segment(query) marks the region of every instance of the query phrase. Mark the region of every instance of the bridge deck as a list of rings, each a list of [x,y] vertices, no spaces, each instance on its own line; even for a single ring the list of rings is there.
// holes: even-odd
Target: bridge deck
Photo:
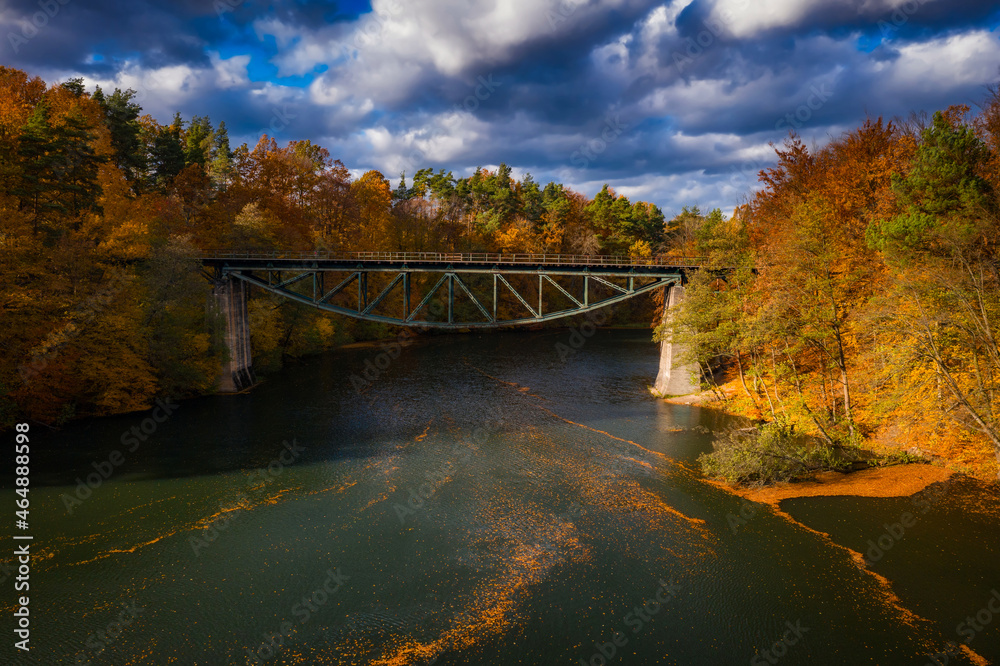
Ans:
[[[280,296],[321,309],[352,317],[397,325],[436,328],[478,328],[530,324],[592,311],[654,290],[685,282],[688,271],[699,269],[703,259],[667,256],[643,258],[601,255],[381,252],[326,253],[320,252],[234,252],[225,250],[205,253],[202,264],[215,270],[215,281],[238,280]],[[440,273],[440,278],[419,279],[415,282],[422,295],[410,293],[417,273]],[[464,318],[456,312],[456,296],[462,297],[467,305]],[[563,305],[545,309],[545,291]],[[380,292],[370,294],[369,279],[375,275]],[[348,298],[348,287],[357,288],[357,299]],[[555,281],[557,277],[576,276],[578,283],[570,280]],[[501,307],[502,297],[509,294],[508,305]],[[439,291],[447,293],[439,297],[444,306],[434,300]],[[384,312],[388,308],[399,310],[396,316]],[[482,280],[482,274],[492,274],[492,279]],[[528,287],[527,276],[538,288]],[[330,275],[338,272],[347,273],[346,277]],[[403,303],[389,304],[400,297]],[[428,312],[437,319],[425,319]]]
[[[246,253],[223,251],[208,251],[201,257],[204,265],[228,271],[237,270],[314,270],[333,271],[342,270],[434,272],[455,271],[466,273],[512,273],[541,272],[556,275],[594,273],[605,275],[673,275],[697,268],[705,261],[699,257],[676,257],[663,255],[646,258],[604,255],[525,254],[402,252],[363,252],[341,253],[307,252],[272,252]]]

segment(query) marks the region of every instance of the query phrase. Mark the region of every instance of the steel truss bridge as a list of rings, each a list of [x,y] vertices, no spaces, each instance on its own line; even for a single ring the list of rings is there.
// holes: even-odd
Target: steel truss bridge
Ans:
[[[214,272],[210,277],[218,282],[238,280],[280,296],[324,310],[359,319],[396,325],[430,328],[486,328],[532,324],[588,312],[658,289],[686,282],[686,275],[703,264],[703,259],[662,256],[644,258],[592,255],[378,252],[337,253],[305,252],[241,253],[213,250],[202,257],[203,265]],[[466,312],[478,313],[478,321],[463,320],[456,316],[456,295],[474,306],[461,308]],[[546,308],[546,297],[561,304]],[[389,307],[399,312],[398,316],[385,313]],[[512,318],[503,313],[515,311]],[[441,300],[433,299],[441,291]],[[370,279],[375,289],[369,290]]]

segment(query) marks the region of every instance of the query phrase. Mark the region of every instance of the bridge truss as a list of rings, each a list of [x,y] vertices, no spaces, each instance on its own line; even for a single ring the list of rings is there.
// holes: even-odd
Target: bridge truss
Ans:
[[[586,255],[415,253],[251,253],[209,252],[201,259],[215,280],[239,280],[282,297],[353,318],[402,326],[433,328],[487,328],[532,324],[588,312],[664,287],[685,282],[687,273],[702,264],[699,258],[658,257],[639,258]],[[470,312],[476,319],[461,316]]]

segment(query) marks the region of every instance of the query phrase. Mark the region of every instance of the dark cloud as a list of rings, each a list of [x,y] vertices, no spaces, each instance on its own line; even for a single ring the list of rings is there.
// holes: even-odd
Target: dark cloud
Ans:
[[[68,67],[84,64],[97,45],[101,45],[105,58],[112,59],[122,54],[135,53],[151,66],[181,62],[206,62],[205,47],[221,35],[220,31],[196,27],[196,19],[212,8],[210,2],[179,2],[166,8],[159,8],[144,2],[125,2],[118,0],[72,0],[68,3],[13,0],[7,7],[5,14],[14,16],[1,27],[7,36],[5,59],[10,57],[15,65],[28,66]],[[12,54],[10,34],[31,38]],[[51,8],[47,15],[42,6]]]
[[[753,36],[757,40],[774,40],[786,36],[800,36],[810,34],[825,34],[839,39],[861,31],[865,35],[892,36],[910,39],[923,39],[945,31],[986,25],[1000,17],[1000,7],[996,3],[979,0],[906,0],[898,3],[885,0],[869,0],[846,3],[835,0],[803,0],[808,9],[799,20],[768,28]],[[684,38],[693,38],[705,30],[713,32],[720,27],[726,32],[727,22],[714,15],[715,0],[695,0],[678,15],[677,24],[678,30]],[[746,1],[742,4],[753,6],[762,14],[766,9],[766,3]]]
[[[321,142],[354,169],[380,168],[392,175],[415,154],[430,166],[462,172],[503,161],[542,180],[555,179],[590,187],[601,182],[623,183],[673,211],[688,203],[729,207],[752,185],[756,170],[772,161],[767,142],[781,142],[792,128],[810,141],[822,142],[862,122],[866,115],[890,117],[982,99],[985,84],[997,79],[999,6],[975,0],[914,0],[895,9],[891,0],[804,0],[801,6],[755,0],[700,0],[662,3],[644,0],[545,1],[374,0],[374,14],[368,2],[193,0],[162,2],[111,0],[51,0],[47,5],[58,8],[28,40],[21,28],[41,9],[38,0],[11,0],[0,11],[0,62],[53,80],[81,74],[93,82],[142,88],[145,108],[166,122],[175,110],[226,121],[234,140],[254,143],[261,133]]]
[[[3,61],[18,67],[86,68],[88,58],[96,51],[109,60],[136,59],[146,67],[161,67],[176,64],[207,65],[206,51],[239,40],[245,28],[263,15],[273,15],[299,26],[351,20],[369,7],[350,3],[310,2],[289,0],[279,3],[268,3],[261,0],[181,0],[157,3],[139,0],[9,0],[2,15],[9,17],[0,27],[5,37],[2,53]],[[11,33],[18,48],[12,46]],[[26,43],[19,41],[30,36]]]

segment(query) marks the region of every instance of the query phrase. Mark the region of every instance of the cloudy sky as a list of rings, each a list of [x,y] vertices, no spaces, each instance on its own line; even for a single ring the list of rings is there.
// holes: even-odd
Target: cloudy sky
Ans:
[[[323,145],[357,174],[374,167],[396,182],[399,172],[430,166],[465,174],[503,161],[541,181],[558,180],[592,196],[605,181],[629,197],[657,202],[669,216],[687,204],[730,211],[755,184],[757,170],[773,161],[771,142],[780,143],[793,128],[808,141],[821,143],[857,126],[867,115],[891,117],[982,101],[986,87],[1000,78],[1000,2],[983,0],[717,0],[350,0],[346,2],[235,0],[0,0],[0,63],[23,69],[52,82],[82,75],[89,86],[134,88],[147,112],[166,124],[176,111],[226,121],[235,145],[267,133],[281,140],[308,139]]]

